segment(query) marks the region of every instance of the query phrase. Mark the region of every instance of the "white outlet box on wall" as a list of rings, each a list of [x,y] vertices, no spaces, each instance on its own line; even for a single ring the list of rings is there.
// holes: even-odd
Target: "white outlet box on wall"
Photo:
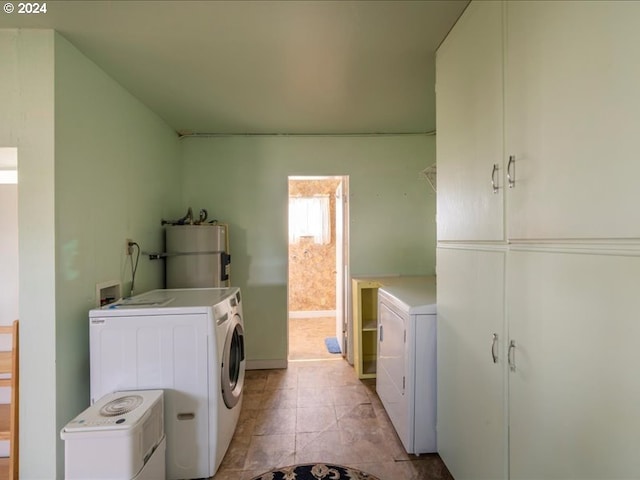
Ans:
[[[116,301],[121,298],[121,283],[118,281],[109,281],[96,284],[96,306],[99,307],[107,305]]]

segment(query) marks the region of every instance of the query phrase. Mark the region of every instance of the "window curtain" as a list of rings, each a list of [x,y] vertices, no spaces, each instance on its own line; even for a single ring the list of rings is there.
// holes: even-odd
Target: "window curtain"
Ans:
[[[329,195],[321,195],[323,196],[305,197],[289,197],[289,243],[295,243],[299,242],[301,237],[312,237],[314,242],[318,244],[329,244],[331,240],[330,217],[330,199]]]

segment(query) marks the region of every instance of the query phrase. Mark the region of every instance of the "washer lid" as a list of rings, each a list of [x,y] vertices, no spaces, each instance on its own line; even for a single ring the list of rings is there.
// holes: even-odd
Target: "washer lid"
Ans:
[[[64,433],[131,429],[136,427],[150,409],[161,399],[163,394],[163,390],[147,390],[145,391],[129,391],[115,392],[104,396],[68,423],[63,429]]]
[[[186,312],[193,313],[209,313],[212,307],[222,302],[227,302],[230,297],[238,297],[239,287],[225,287],[223,288],[161,289],[154,290],[115,302],[106,306],[90,310],[89,318],[123,317],[149,315],[182,314]]]

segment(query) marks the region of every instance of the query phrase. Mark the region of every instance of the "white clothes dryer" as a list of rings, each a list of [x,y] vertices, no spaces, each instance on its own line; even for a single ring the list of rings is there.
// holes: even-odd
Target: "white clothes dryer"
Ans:
[[[407,453],[431,453],[437,451],[436,432],[436,277],[417,277],[399,277],[378,290],[378,341],[376,390]]]
[[[236,427],[241,408],[245,369],[244,338],[241,295],[238,287],[225,288],[177,289],[155,290],[90,311],[90,346],[91,398],[92,403],[107,393],[120,390],[165,389],[166,474],[168,480],[202,478],[212,477],[216,472],[226,452]]]

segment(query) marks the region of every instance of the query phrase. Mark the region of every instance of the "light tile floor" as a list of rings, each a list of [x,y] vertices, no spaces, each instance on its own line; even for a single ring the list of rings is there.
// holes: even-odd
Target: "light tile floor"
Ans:
[[[331,359],[342,356],[339,354],[332,354],[327,351],[324,339],[328,337],[334,337],[336,334],[336,321],[335,317],[317,317],[313,318],[289,318],[289,360]]]
[[[270,469],[298,463],[318,462],[335,463],[359,468],[384,480],[453,480],[437,454],[409,455],[405,452],[375,391],[375,381],[361,381],[356,377],[354,369],[339,355],[330,359],[315,361],[290,361],[287,370],[260,370],[247,372],[241,416],[229,449],[218,472],[213,478],[217,480],[247,480]]]

